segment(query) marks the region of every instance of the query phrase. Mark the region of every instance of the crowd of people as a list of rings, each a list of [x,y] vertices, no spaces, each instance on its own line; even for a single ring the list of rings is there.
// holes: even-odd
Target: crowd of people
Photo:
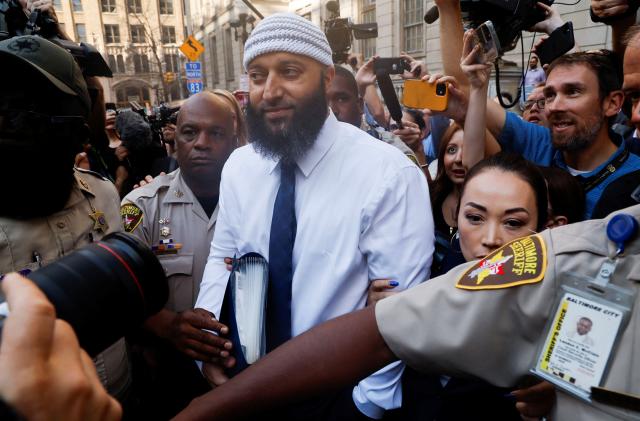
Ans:
[[[106,109],[98,80],[85,76],[70,53],[40,36],[19,35],[0,42],[1,73],[7,83],[0,84],[0,165],[7,175],[1,182],[7,198],[0,209],[0,274],[7,274],[1,284],[12,312],[5,321],[0,348],[0,418],[33,420],[198,419],[368,420],[557,419],[634,419],[640,415],[638,373],[637,305],[610,361],[608,375],[598,384],[636,400],[630,406],[615,399],[587,404],[559,391],[556,383],[528,375],[558,287],[560,274],[571,271],[595,278],[604,262],[619,259],[611,282],[637,289],[638,241],[634,233],[612,255],[604,226],[611,213],[626,208],[638,221],[640,194],[640,30],[617,3],[593,0],[591,13],[613,25],[614,50],[571,51],[542,68],[535,56],[530,59],[517,112],[507,111],[488,95],[492,64],[484,61],[473,30],[464,30],[458,0],[438,0],[443,71],[431,74],[425,64],[403,53],[408,70],[400,76],[448,86],[446,110],[404,109],[401,121],[394,121],[376,87],[375,56],[355,69],[336,64],[323,30],[296,14],[280,13],[261,20],[245,42],[243,65],[250,79],[249,104],[244,111],[231,93],[217,88],[194,95],[182,104],[175,121],[154,129],[139,111]],[[58,319],[48,299],[23,276],[113,232],[128,232],[153,251],[166,272],[170,296],[163,310],[92,359],[83,351],[68,324]],[[229,278],[243,256],[258,254],[268,262],[264,358],[249,366],[240,338]],[[555,8],[539,3],[547,18],[531,29],[549,34],[564,24]],[[581,316],[576,333],[588,347],[598,341],[593,319]],[[535,258],[516,272],[517,257],[502,255],[514,243]],[[45,0],[24,8],[51,8]],[[500,265],[512,258],[513,273]]]

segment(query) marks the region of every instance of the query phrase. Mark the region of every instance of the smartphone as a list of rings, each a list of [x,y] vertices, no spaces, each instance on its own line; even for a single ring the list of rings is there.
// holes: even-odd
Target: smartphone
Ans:
[[[562,26],[553,31],[550,36],[539,45],[536,49],[536,55],[538,56],[541,66],[552,63],[552,61],[570,51],[575,45],[572,22],[567,22]]]
[[[381,74],[403,74],[405,70],[410,70],[409,63],[404,59],[399,57],[397,58],[379,58],[374,61],[374,71],[376,75]]]
[[[403,105],[409,108],[422,109],[426,108],[435,111],[443,111],[447,109],[448,103],[448,89],[446,83],[430,83],[416,79],[408,79],[404,81],[403,97],[402,99]]]
[[[105,108],[106,110],[110,110],[117,111],[116,104],[112,102],[109,102],[105,103]]]
[[[493,25],[491,21],[486,21],[475,29],[475,35],[473,40],[474,46],[479,43],[481,46],[481,54],[479,58],[476,62],[479,63],[491,63],[495,61],[500,54],[500,44]]]

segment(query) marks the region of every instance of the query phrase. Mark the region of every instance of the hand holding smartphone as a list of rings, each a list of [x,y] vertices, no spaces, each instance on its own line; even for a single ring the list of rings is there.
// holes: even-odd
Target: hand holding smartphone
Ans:
[[[433,111],[443,111],[447,109],[448,103],[448,89],[446,83],[429,83],[426,81],[414,79],[408,79],[404,81],[403,97],[402,100],[404,106],[417,109],[429,109]]]
[[[473,35],[471,48],[473,49],[476,45],[480,45],[480,54],[476,54],[475,64],[486,64],[494,62],[498,57],[500,53],[500,44],[493,25],[491,21],[486,21],[475,29]]]

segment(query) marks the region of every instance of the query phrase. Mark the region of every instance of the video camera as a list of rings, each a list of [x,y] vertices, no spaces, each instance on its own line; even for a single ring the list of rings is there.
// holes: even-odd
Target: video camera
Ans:
[[[475,28],[487,21],[492,22],[499,41],[500,47],[499,55],[516,47],[517,42],[521,36],[521,32],[544,20],[545,16],[544,11],[537,6],[537,0],[460,0],[461,11],[463,19],[466,23]],[[553,4],[554,0],[539,0],[549,6]]]
[[[177,124],[177,114],[181,107],[169,107],[166,103],[154,108],[153,113],[147,114],[146,109],[137,103],[135,102],[130,102],[131,110],[141,115],[150,126],[153,134],[153,141],[163,143],[164,141],[162,132],[162,128],[168,124]]]
[[[378,30],[377,23],[354,24],[350,18],[340,18],[339,1],[331,0],[327,2],[326,7],[330,17],[325,22],[325,34],[332,50],[332,54],[333,62],[337,64],[346,62],[352,45],[353,38],[358,39],[363,39],[376,38],[378,35]]]
[[[18,0],[0,0],[0,40],[2,40],[21,35],[38,35],[69,51],[83,71],[84,76],[90,76],[113,77],[112,72],[102,56],[94,46],[82,42],[78,43],[60,38],[58,34],[58,22],[47,13],[42,13],[37,9],[27,16]]]

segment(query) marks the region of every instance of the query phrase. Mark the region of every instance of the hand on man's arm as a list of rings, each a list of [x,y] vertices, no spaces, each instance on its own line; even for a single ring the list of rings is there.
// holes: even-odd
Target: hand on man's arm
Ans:
[[[227,335],[230,329],[221,323],[209,312],[200,308],[176,313],[165,309],[148,319],[145,323],[145,327],[157,336],[168,340],[177,349],[189,357],[200,361],[226,365],[235,363],[234,359],[229,355],[232,348],[232,342],[220,335]],[[217,332],[219,335],[214,334],[209,331]]]
[[[56,318],[55,309],[40,290],[29,280],[14,273],[6,276],[2,282],[2,287],[12,312],[4,322],[0,350],[0,397],[28,421],[67,420],[71,421],[120,420],[122,412],[121,407],[115,399],[109,396],[100,382],[91,358],[80,348],[77,337],[69,324]]]

